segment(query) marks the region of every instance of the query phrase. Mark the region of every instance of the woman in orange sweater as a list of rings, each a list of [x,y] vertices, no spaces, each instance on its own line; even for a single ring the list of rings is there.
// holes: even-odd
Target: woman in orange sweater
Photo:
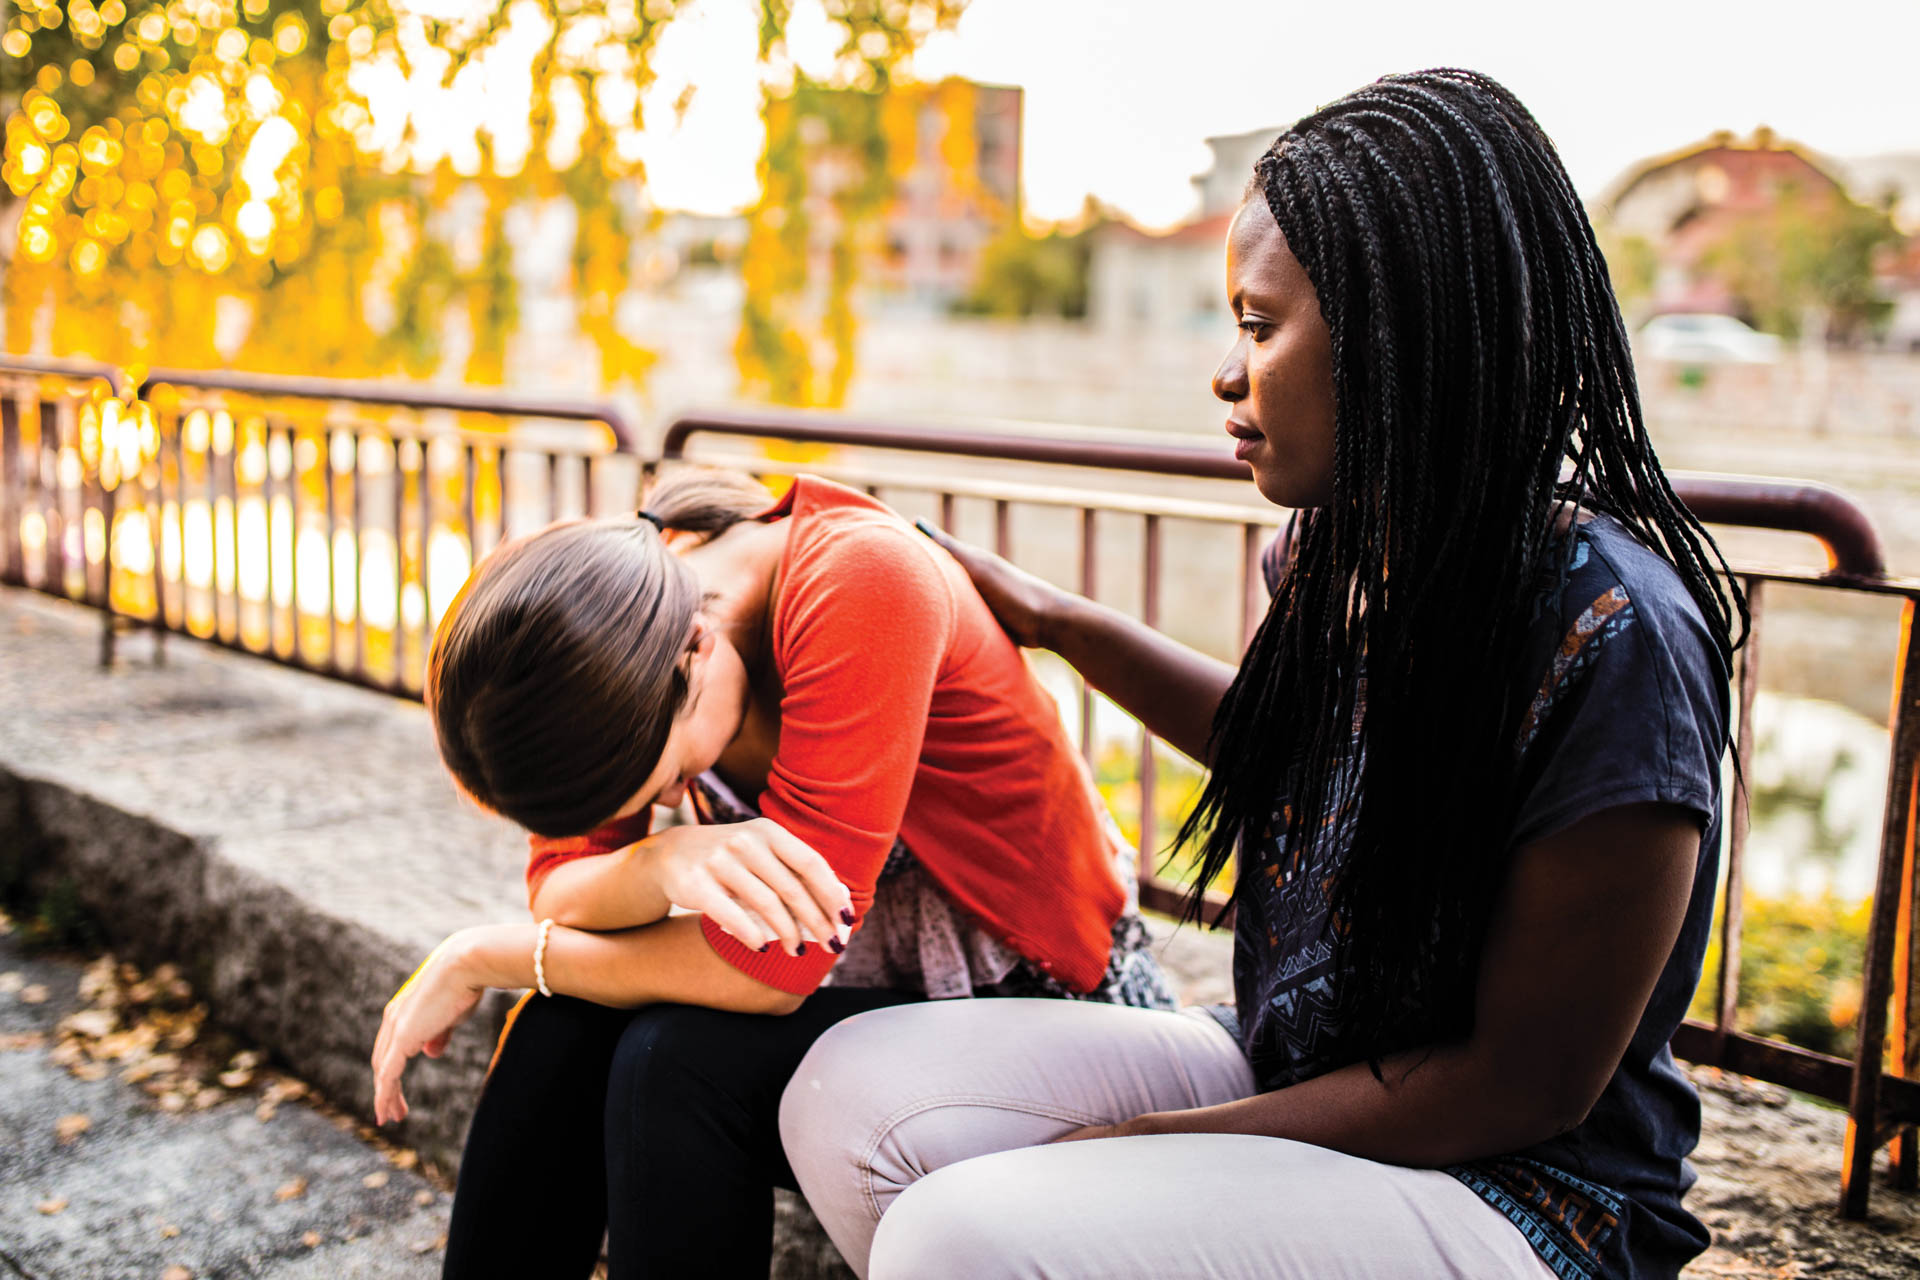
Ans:
[[[826,1028],[859,1011],[930,996],[1040,995],[1171,1006],[1134,905],[1127,856],[1052,703],[957,564],[876,500],[805,476],[777,503],[745,477],[685,472],[657,487],[639,518],[565,523],[501,546],[479,566],[437,633],[426,687],[442,757],[466,793],[535,833],[528,880],[535,924],[469,928],[445,940],[390,1004],[374,1054],[378,1118],[404,1119],[400,1074],[414,1052],[436,1053],[488,987],[536,987],[510,1025],[468,1138],[448,1246],[447,1275],[586,1275],[607,1225],[613,1275],[766,1275],[773,1186],[794,1184],[777,1136],[778,1099],[801,1055]],[[650,810],[691,796],[703,822],[649,834]]]

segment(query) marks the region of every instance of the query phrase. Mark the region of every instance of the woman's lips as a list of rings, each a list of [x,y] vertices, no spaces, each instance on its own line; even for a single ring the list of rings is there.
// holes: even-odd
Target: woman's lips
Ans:
[[[1263,437],[1256,427],[1229,418],[1226,423],[1226,430],[1236,441],[1234,455],[1237,460],[1245,461]]]

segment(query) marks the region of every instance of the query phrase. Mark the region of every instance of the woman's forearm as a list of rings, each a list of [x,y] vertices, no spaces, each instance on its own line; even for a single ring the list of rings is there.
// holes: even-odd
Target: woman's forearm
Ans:
[[[698,916],[682,916],[615,933],[588,932],[557,925],[550,929],[542,966],[549,990],[611,1007],[628,1008],[659,1002],[690,1004],[738,1012],[788,1013],[804,999],[752,979],[722,960],[703,937]],[[538,935],[537,925],[484,926],[467,932],[459,960],[464,978],[475,986],[513,988],[535,986],[533,957]]]
[[[535,918],[551,918],[558,924],[577,929],[601,931],[632,928],[665,919],[672,907],[650,859],[650,846],[659,839],[655,837],[610,853],[578,858],[553,868],[541,882],[529,903]]]
[[[1204,765],[1214,713],[1234,676],[1234,667],[1198,652],[1116,610],[1081,597],[1064,594],[1049,612],[1043,640],[1093,685],[1142,722],[1153,733]]]
[[[1383,1079],[1376,1079],[1365,1062],[1353,1064],[1300,1084],[1213,1107],[1149,1114],[1119,1128],[1126,1133],[1238,1133],[1287,1138],[1381,1162],[1416,1167],[1437,1167],[1526,1148],[1577,1125],[1585,1114],[1569,1114],[1564,1095],[1499,1069],[1468,1044],[1443,1046],[1389,1056],[1381,1062]]]

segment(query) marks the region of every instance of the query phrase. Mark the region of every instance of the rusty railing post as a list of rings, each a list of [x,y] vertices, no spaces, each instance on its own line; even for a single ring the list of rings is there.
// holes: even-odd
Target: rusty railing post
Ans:
[[[1873,1155],[1882,1138],[1879,1128],[1879,1099],[1889,1000],[1893,990],[1892,963],[1901,885],[1911,882],[1914,847],[1916,756],[1920,756],[1920,645],[1915,645],[1916,603],[1910,598],[1903,608],[1901,644],[1890,729],[1892,749],[1880,856],[1863,965],[1863,987],[1859,1032],[1844,1149],[1840,1206],[1843,1217],[1861,1219],[1867,1212]]]

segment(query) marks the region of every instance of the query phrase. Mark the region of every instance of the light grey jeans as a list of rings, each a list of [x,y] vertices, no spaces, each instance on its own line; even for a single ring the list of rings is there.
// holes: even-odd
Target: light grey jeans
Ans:
[[[1444,1277],[1539,1280],[1552,1274],[1507,1219],[1446,1173],[1386,1165],[1288,1140],[1236,1135],[1173,1135],[1042,1145],[1074,1127],[1237,1100],[1257,1091],[1251,1071],[1235,1040],[1209,1016],[1054,1000],[985,999],[910,1005],[861,1014],[832,1028],[812,1047],[785,1092],[780,1120],[784,1146],[805,1195],[853,1270],[872,1280],[989,1280],[996,1277],[1216,1277],[1222,1280],[1340,1280],[1345,1277]]]

